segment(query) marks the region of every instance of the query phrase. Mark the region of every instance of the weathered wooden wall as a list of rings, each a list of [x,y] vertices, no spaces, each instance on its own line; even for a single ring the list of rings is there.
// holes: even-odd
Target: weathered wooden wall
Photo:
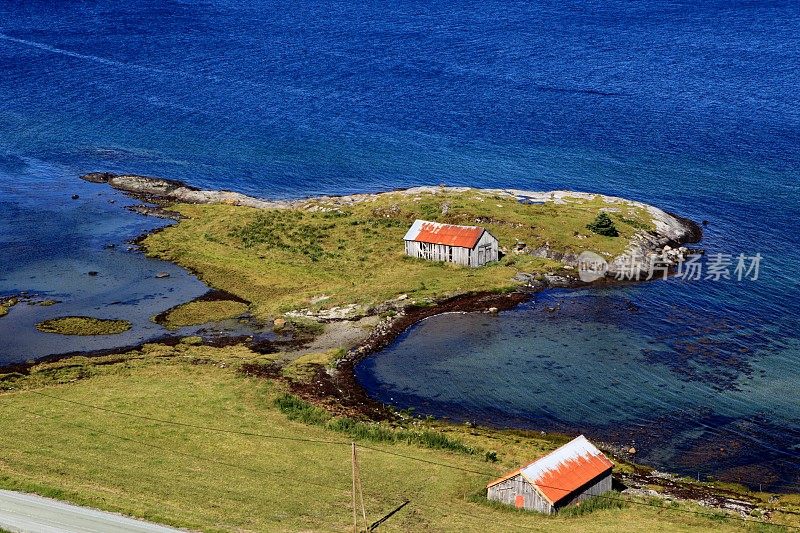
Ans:
[[[584,487],[576,491],[571,497],[558,502],[557,508],[561,508],[568,505],[574,504],[589,498],[603,494],[612,490],[612,474],[610,472],[605,475],[592,481]]]
[[[488,262],[498,260],[499,252],[499,242],[490,234],[485,231],[481,238],[473,249],[436,244],[422,243],[415,241],[405,241],[405,253],[410,256],[435,261],[445,261],[467,266],[478,267]]]
[[[612,486],[612,474],[610,472],[594,480],[585,486],[575,491],[572,496],[559,502],[557,507],[552,506],[521,474],[515,476],[488,488],[487,493],[487,499],[501,502],[516,507],[516,498],[519,494],[523,497],[522,508],[550,514],[563,507],[580,502],[591,497],[601,495],[611,490]]]
[[[470,252],[469,265],[474,267],[481,266],[486,263],[492,261],[497,261],[499,254],[499,244],[496,238],[494,238],[488,231],[483,233],[483,234],[474,248]]]
[[[465,248],[417,242],[415,241],[405,241],[406,254],[410,256],[436,261],[446,261],[468,266],[470,265],[470,254],[471,250]]]
[[[519,474],[515,476],[488,488],[487,495],[488,499],[501,502],[512,506],[516,506],[516,497],[519,495],[523,496],[523,508],[549,514],[554,511],[553,506],[541,496],[539,492]]]

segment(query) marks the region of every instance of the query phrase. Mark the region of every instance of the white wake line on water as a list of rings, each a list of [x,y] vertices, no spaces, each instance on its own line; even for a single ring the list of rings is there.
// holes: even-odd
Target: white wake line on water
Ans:
[[[296,88],[275,86],[237,78],[233,79],[212,75],[200,75],[178,70],[171,70],[162,68],[119,61],[98,56],[80,53],[39,42],[13,37],[6,34],[0,33],[0,40],[11,42],[66,56],[121,68],[126,68],[146,72],[171,75],[175,75],[189,79],[228,83],[236,83],[262,89],[279,90],[300,95],[306,94],[303,90]]]
[[[189,74],[178,71],[171,71],[163,69],[118,61],[97,56],[79,53],[38,42],[12,37],[8,35],[0,33],[0,39],[16,43],[59,54],[109,65],[125,68],[130,68],[138,70],[155,72],[165,74],[176,74],[186,76],[192,76]]]

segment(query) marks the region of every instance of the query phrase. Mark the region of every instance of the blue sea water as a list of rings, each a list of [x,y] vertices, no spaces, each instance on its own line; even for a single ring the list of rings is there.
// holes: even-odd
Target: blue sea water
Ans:
[[[358,369],[360,379],[376,397],[439,415],[505,425],[560,428],[638,447],[641,459],[656,465],[787,487],[799,483],[800,409],[798,350],[800,239],[794,229],[800,214],[800,5],[782,2],[405,2],[401,3],[144,1],[135,3],[3,2],[0,8],[0,294],[28,291],[62,300],[54,307],[17,306],[0,321],[0,353],[6,363],[68,350],[46,335],[21,334],[45,314],[127,315],[136,323],[125,344],[163,333],[146,318],[156,300],[163,309],[205,290],[193,277],[174,268],[170,283],[155,283],[153,273],[171,267],[124,251],[124,241],[158,224],[122,209],[128,200],[104,188],[75,181],[81,172],[103,170],[151,174],[273,198],[368,191],[422,184],[587,190],[640,199],[697,220],[709,220],[703,245],[709,253],[763,254],[761,277],[755,282],[664,282],[587,292],[553,292],[498,318],[450,315],[426,321]],[[456,337],[463,348],[455,354],[441,348]]]

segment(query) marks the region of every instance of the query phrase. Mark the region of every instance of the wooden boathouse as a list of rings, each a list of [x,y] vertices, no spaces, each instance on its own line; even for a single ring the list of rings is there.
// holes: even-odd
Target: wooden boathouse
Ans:
[[[441,261],[450,262],[466,266],[477,267],[499,259],[499,242],[492,234],[482,227],[472,226],[450,225],[416,219],[404,237],[406,255],[434,261]]]
[[[549,454],[492,482],[487,485],[487,498],[520,508],[551,514],[568,505],[577,503],[593,496],[598,496],[611,490],[613,463],[582,435]]]

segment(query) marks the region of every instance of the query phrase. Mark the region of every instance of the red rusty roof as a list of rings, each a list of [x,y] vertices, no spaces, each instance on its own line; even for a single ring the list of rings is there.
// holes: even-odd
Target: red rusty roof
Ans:
[[[554,505],[590,481],[612,469],[614,464],[582,435],[547,455],[488,484],[489,487],[520,474],[529,482],[534,485],[543,496]]]
[[[467,248],[472,249],[478,242],[486,229],[476,226],[465,226],[445,224],[420,220],[416,220],[409,230],[405,237],[405,240]]]

